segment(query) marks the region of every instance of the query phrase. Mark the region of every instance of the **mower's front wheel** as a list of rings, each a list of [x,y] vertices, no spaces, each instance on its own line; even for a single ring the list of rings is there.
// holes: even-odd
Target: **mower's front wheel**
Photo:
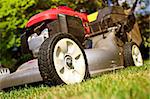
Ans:
[[[46,39],[41,46],[40,50],[39,51],[38,63],[40,72],[44,82],[51,85],[68,84],[72,84],[81,82],[82,81],[88,77],[88,67],[86,56],[84,51],[80,43],[71,35],[67,33],[57,33],[50,38]]]
[[[130,66],[142,66],[143,64],[143,59],[140,51],[138,46],[136,46],[138,45],[133,42],[128,42],[130,43],[126,43],[124,46],[124,63],[125,67]]]

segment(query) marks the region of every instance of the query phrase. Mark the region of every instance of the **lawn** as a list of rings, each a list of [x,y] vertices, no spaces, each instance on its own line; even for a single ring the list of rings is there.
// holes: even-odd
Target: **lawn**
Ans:
[[[15,88],[7,92],[0,92],[0,99],[5,99],[9,98],[14,99],[18,98],[23,99],[21,98],[28,99],[39,99],[43,98],[54,99],[99,99],[150,99],[150,60],[146,61],[145,60],[145,65],[140,67],[136,67],[132,66],[124,69],[114,71],[106,73],[90,79],[79,84],[70,85],[66,85],[53,87],[49,87],[44,85],[32,86],[27,86],[17,89],[15,89]]]

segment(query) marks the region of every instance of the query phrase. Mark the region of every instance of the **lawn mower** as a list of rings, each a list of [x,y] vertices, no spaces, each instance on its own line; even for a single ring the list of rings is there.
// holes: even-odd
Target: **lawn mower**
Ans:
[[[21,46],[23,54],[31,54],[34,58],[24,63],[14,72],[10,73],[9,69],[5,68],[0,68],[0,89],[26,84],[33,83],[41,81],[49,85],[72,84],[79,83],[88,78],[101,73],[104,72],[123,68],[129,66],[143,66],[143,60],[140,52],[139,47],[142,41],[140,32],[134,16],[133,12],[137,3],[137,0],[129,11],[125,10],[120,6],[112,6],[106,7],[95,12],[89,15],[85,14],[86,13],[77,12],[70,8],[65,6],[62,6],[45,11],[38,14],[32,17],[31,18],[26,25],[26,31],[22,34],[21,39]]]

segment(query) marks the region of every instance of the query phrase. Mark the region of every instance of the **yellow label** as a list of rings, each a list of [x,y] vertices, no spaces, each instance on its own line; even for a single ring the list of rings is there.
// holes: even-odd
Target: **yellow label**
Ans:
[[[95,21],[96,20],[98,15],[98,11],[96,12],[95,12],[91,14],[90,13],[87,17],[89,22]]]

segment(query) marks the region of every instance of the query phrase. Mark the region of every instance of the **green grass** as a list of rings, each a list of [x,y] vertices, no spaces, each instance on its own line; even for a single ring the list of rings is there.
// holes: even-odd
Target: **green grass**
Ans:
[[[66,85],[53,87],[49,87],[44,85],[40,85],[35,87],[31,86],[27,86],[19,89],[14,89],[8,92],[0,92],[0,99],[12,98],[14,99],[18,98],[23,99],[21,98],[28,99],[34,99],[32,98],[39,99],[43,98],[54,99],[77,99],[81,98],[79,99],[150,99],[150,60],[146,61],[144,66],[140,67],[130,67],[123,69],[110,72],[106,74],[103,74],[99,76],[92,78],[79,84],[70,85]]]

